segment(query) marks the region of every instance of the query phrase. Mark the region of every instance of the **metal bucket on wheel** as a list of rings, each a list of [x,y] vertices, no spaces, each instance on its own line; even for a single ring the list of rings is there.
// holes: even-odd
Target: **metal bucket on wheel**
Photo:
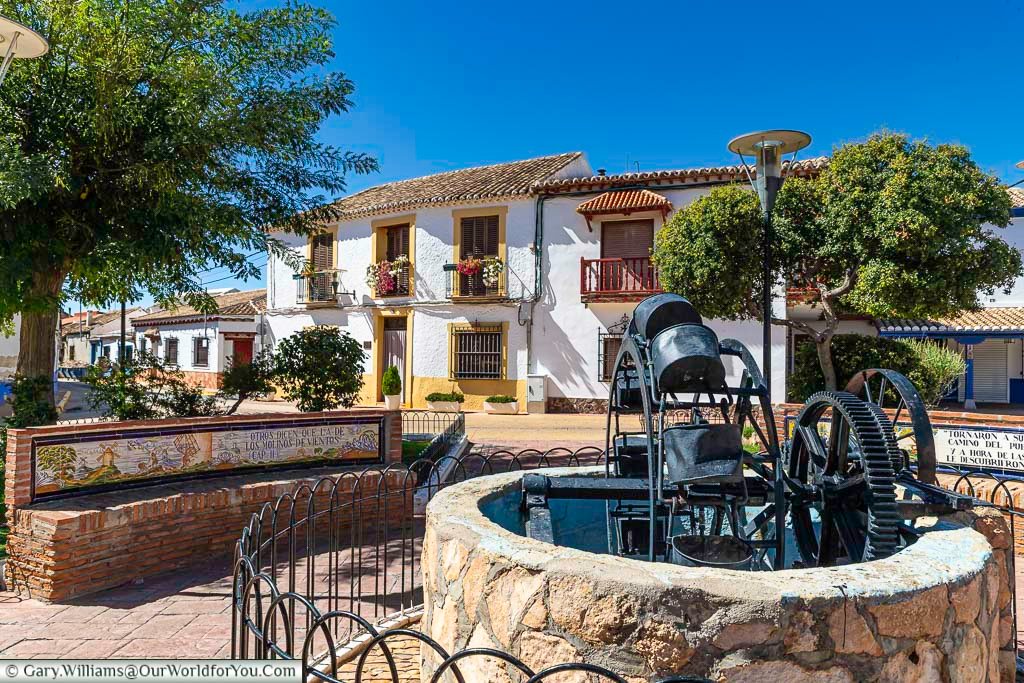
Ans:
[[[752,546],[743,540],[733,536],[680,534],[672,537],[670,558],[672,563],[683,566],[749,571],[753,567],[754,552]]]
[[[689,301],[679,295],[667,293],[647,297],[635,307],[632,318],[632,328],[646,339],[652,339],[665,329],[674,325],[685,323],[702,324],[702,318]]]
[[[667,393],[681,393],[717,391],[725,387],[726,371],[719,352],[719,340],[713,330],[703,324],[683,323],[666,328],[653,338],[650,347],[650,354],[659,391]]]

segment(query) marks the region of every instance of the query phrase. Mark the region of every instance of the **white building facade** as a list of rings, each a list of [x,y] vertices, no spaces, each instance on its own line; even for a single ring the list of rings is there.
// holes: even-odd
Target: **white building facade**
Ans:
[[[742,181],[741,168],[730,167],[618,175],[595,175],[581,154],[575,153],[441,174],[376,187],[338,201],[343,218],[316,238],[275,234],[311,267],[300,273],[272,255],[268,263],[268,322],[275,340],[311,325],[336,325],[355,337],[365,350],[363,403],[381,401],[380,377],[390,364],[398,367],[403,378],[403,405],[424,408],[431,392],[463,392],[466,410],[480,409],[488,395],[515,395],[521,409],[567,412],[603,410],[609,391],[608,376],[622,322],[640,299],[661,290],[649,258],[654,236],[669,215],[719,184]],[[762,334],[759,322],[707,321],[720,337],[740,339],[760,359]],[[772,334],[773,399],[785,399],[786,331],[778,327]],[[453,271],[470,257],[501,262],[504,268],[495,282]],[[397,282],[371,288],[366,269],[384,260],[396,264]],[[781,291],[775,302],[775,315],[787,314]],[[810,172],[816,161],[795,169]]]

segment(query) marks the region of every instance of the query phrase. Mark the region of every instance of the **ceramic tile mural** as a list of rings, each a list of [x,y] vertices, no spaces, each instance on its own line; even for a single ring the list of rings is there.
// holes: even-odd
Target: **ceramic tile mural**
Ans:
[[[137,435],[124,434],[88,441],[42,444],[36,445],[35,494],[42,495],[80,488],[134,481],[150,478],[192,474],[254,466],[324,461],[379,461],[380,423],[370,422],[275,427],[272,423],[251,429],[195,431],[167,434],[141,432]]]

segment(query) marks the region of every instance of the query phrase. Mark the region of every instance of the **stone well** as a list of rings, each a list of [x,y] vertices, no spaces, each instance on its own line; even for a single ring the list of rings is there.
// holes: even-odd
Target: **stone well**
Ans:
[[[651,563],[546,544],[502,528],[482,512],[518,500],[522,471],[470,480],[442,491],[428,504],[423,559],[425,613],[421,628],[451,653],[467,647],[489,647],[511,652],[537,671],[559,662],[584,661],[608,667],[631,681],[646,681],[673,674],[699,675],[722,681],[827,681],[833,683],[861,681],[1013,681],[1014,661],[1009,565],[1009,533],[999,512],[984,509],[920,521],[932,529],[913,545],[890,558],[857,565],[772,572],[741,572]],[[474,657],[459,663],[466,680],[503,682],[512,680],[501,662]],[[545,470],[552,476],[578,475],[604,468]],[[424,681],[436,669],[437,659],[423,651]]]

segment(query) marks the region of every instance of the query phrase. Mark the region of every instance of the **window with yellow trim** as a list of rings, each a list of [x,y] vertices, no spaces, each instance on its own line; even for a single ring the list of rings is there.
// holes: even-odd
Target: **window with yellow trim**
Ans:
[[[475,325],[471,327],[452,328],[450,368],[451,379],[503,379],[505,374],[504,361],[504,328],[500,325],[487,326]]]

